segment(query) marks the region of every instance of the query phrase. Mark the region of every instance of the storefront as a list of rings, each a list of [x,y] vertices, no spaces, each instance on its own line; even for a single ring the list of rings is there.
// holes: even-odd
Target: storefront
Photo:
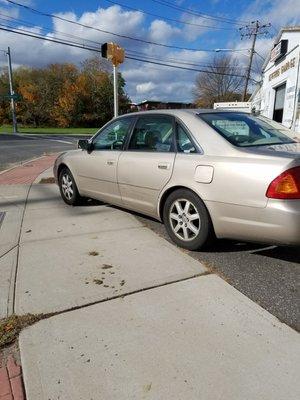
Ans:
[[[264,64],[262,74],[262,81],[260,87],[255,90],[250,100],[254,109],[261,114],[269,118],[281,123],[285,126],[300,133],[300,78],[299,74],[300,64],[300,26],[296,27],[291,27],[283,28],[276,39],[274,46]]]

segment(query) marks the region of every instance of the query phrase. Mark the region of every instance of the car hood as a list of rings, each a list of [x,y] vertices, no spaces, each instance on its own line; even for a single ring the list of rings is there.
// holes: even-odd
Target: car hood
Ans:
[[[279,156],[297,159],[300,159],[300,142],[293,142],[295,143],[281,144],[262,146],[256,146],[246,149],[250,152],[254,152],[252,153],[259,154],[273,156]]]

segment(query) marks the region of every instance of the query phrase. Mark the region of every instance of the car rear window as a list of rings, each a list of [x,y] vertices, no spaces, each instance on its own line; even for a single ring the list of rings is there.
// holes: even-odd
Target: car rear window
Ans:
[[[280,129],[276,128],[264,120],[250,114],[234,112],[219,112],[215,113],[203,113],[197,115],[217,132],[233,145],[240,147],[247,147],[269,145],[292,143],[295,142],[294,140],[284,134]]]

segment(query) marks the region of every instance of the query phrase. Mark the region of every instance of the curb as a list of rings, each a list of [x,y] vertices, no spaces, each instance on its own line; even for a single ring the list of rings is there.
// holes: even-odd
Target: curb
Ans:
[[[0,173],[0,185],[28,184],[32,184],[40,174],[52,166],[59,153],[55,153],[53,154],[44,156],[34,159],[23,164],[19,166],[12,167],[11,169],[4,171]]]
[[[25,165],[29,163],[34,162],[38,160],[43,158],[44,157],[56,155],[58,153],[50,153],[46,155],[45,154],[38,157],[26,160],[20,162],[12,163],[10,167],[4,170],[0,170],[0,176],[5,173],[9,172],[14,169],[17,168],[23,167]]]

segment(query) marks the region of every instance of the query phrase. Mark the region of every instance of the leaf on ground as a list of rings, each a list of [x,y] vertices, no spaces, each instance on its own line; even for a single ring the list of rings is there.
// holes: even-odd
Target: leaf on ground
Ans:
[[[14,314],[9,317],[0,319],[0,349],[15,341],[22,330],[27,327],[42,319],[44,314],[36,314],[38,315],[31,314],[27,314],[19,316]]]
[[[151,383],[144,386],[144,390],[145,392],[149,392],[150,391],[152,386],[152,381]]]
[[[97,279],[93,279],[93,282],[98,285],[102,285],[103,284],[103,280]]]
[[[113,268],[113,266],[108,264],[103,264],[102,269],[109,269]]]
[[[42,178],[39,183],[42,184],[54,184],[55,182],[55,178],[53,177],[50,177],[46,178]]]
[[[96,251],[90,251],[88,254],[91,256],[97,256],[100,254]]]

